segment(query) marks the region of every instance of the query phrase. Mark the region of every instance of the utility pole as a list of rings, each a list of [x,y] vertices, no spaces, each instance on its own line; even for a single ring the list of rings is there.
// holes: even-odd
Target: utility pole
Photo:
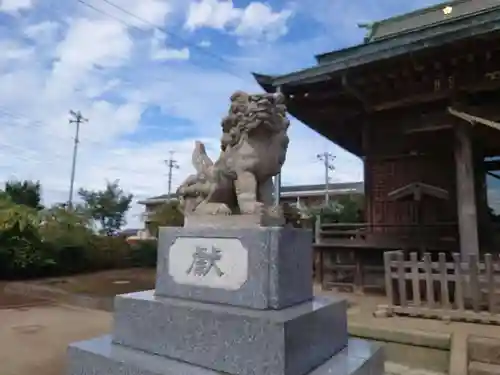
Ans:
[[[280,202],[281,186],[281,172],[274,177],[274,186],[275,190],[274,193],[274,203],[276,207],[279,206]]]
[[[179,169],[179,165],[178,165],[176,160],[173,157],[174,151],[170,151],[170,157],[168,160],[164,160],[167,165],[168,169],[168,194],[170,197],[172,189],[172,185],[173,169]]]
[[[274,203],[277,208],[280,205],[281,191],[281,168],[280,171],[274,178]],[[279,85],[276,89],[275,95],[276,97],[282,94],[282,87],[280,86]]]
[[[333,161],[336,158],[331,153],[327,152],[324,152],[317,155],[317,159],[324,163],[325,183],[325,206],[329,206],[329,181],[330,179],[329,172],[334,170]]]
[[[84,122],[88,122],[88,119],[83,117],[80,111],[76,112],[70,109],[69,113],[71,117],[69,120],[69,124],[76,123],[76,128],[74,142],[74,148],[73,153],[71,175],[70,186],[68,204],[68,208],[71,209],[72,205],[74,185],[76,164],[79,139],[80,124]]]

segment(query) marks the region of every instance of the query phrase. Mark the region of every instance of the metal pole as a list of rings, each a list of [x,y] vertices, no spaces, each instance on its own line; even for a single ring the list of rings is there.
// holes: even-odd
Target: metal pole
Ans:
[[[172,181],[173,173],[172,173],[174,168],[176,169],[180,168],[179,167],[176,160],[174,159],[173,158],[174,151],[170,151],[170,158],[166,162],[168,166],[169,171],[168,172],[168,194],[169,198],[170,198],[172,187]]]
[[[326,151],[324,155],[325,179],[325,205],[328,206],[329,204],[329,159],[327,154]]]
[[[318,160],[322,161],[324,165],[325,190],[325,195],[324,200],[325,206],[329,206],[329,172],[334,170],[334,166],[331,163],[335,157],[328,152],[324,152],[322,153],[317,155]]]
[[[76,169],[77,154],[78,150],[79,139],[80,123],[89,121],[83,117],[79,111],[78,112],[70,111],[70,115],[75,119],[69,119],[69,123],[76,123],[76,128],[74,142],[71,173],[69,194],[68,205],[69,208],[72,208],[73,193],[74,189],[74,184]]]
[[[276,175],[274,179],[275,190],[274,195],[275,206],[279,206],[280,202],[281,184],[281,173],[280,173]]]
[[[281,168],[279,173],[275,176],[274,181],[275,188],[274,199],[275,206],[279,206],[280,202],[281,188]],[[282,93],[282,88],[283,87],[279,86],[276,89],[276,94]]]

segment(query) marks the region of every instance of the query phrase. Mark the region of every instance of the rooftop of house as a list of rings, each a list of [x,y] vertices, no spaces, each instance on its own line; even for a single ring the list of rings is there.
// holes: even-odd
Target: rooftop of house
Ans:
[[[299,185],[281,186],[281,195],[285,197],[288,196],[302,196],[324,194],[326,189],[326,184],[313,184],[309,185]],[[363,194],[364,190],[364,182],[348,182],[346,183],[333,183],[329,184],[328,188],[331,194],[344,194],[348,193],[357,194]],[[165,194],[156,196],[137,202],[144,205],[162,203],[172,199],[176,199],[176,194]]]
[[[120,233],[121,235],[128,236],[136,235],[140,230],[140,229],[131,228],[127,228],[120,231]]]

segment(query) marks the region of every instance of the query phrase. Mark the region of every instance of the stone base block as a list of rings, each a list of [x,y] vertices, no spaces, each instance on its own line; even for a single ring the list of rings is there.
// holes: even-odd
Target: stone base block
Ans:
[[[339,298],[316,298],[312,301],[281,310],[255,310],[229,306],[209,304],[178,299],[156,297],[152,291],[116,296],[115,307],[113,339],[115,343],[151,353],[169,357],[211,369],[239,375],[303,375],[319,365],[346,346],[348,335],[347,330],[346,301]]]
[[[187,299],[212,303],[220,303],[257,309],[279,309],[309,300],[313,298],[312,271],[312,231],[286,227],[238,228],[186,227],[182,228],[162,227],[159,233],[156,293],[161,296]]]
[[[112,344],[111,336],[104,336],[90,340],[71,344],[68,350],[68,368],[67,375],[198,375],[222,375],[216,371],[155,355],[149,354],[119,345]],[[378,344],[356,339],[351,339],[346,348],[309,373],[311,375],[383,375],[384,357],[382,347]],[[260,371],[255,371],[253,375],[262,375]]]

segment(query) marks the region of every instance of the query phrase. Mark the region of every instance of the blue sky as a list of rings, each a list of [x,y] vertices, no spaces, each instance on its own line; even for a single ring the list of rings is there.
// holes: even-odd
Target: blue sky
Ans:
[[[123,187],[140,198],[165,193],[167,188],[167,169],[164,161],[172,150],[181,168],[175,171],[173,185],[177,186],[191,170],[190,156],[196,139],[206,142],[209,153],[216,158],[220,133],[220,120],[228,108],[228,98],[235,90],[260,91],[249,72],[284,73],[314,65],[314,55],[362,42],[364,31],[357,28],[357,23],[381,19],[437,3],[423,0],[380,0],[376,2],[363,0],[271,0],[266,2],[237,0],[66,0],[0,0],[0,115],[2,119],[0,127],[1,178],[39,179],[44,187],[44,196],[47,203],[66,200],[69,182],[74,126],[68,123],[68,109],[79,110],[90,121],[82,126],[76,178],[76,187],[102,188],[107,180],[119,179]],[[317,152],[328,151],[337,156],[332,181],[362,180],[361,161],[337,147],[294,120],[290,131],[291,143],[283,174],[284,184],[323,183],[323,170],[315,156]],[[134,204],[128,226],[138,226],[140,207]]]

